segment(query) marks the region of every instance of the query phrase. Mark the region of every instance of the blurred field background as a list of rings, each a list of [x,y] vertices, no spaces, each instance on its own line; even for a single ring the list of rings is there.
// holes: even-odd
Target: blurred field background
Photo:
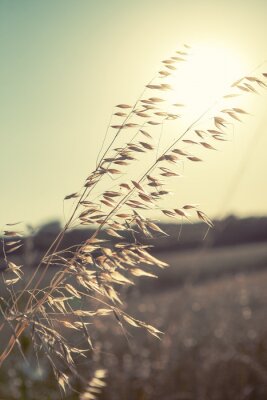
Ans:
[[[136,285],[124,289],[125,308],[130,314],[155,326],[165,333],[160,340],[139,329],[127,326],[121,327],[116,319],[111,316],[99,319],[91,331],[94,350],[80,361],[80,374],[88,379],[98,367],[107,370],[106,385],[98,399],[109,400],[187,399],[198,400],[267,399],[267,323],[266,318],[267,296],[267,218],[256,218],[238,219],[231,217],[216,223],[214,230],[209,232],[203,241],[207,228],[202,224],[183,225],[182,230],[176,225],[164,225],[164,229],[169,233],[168,239],[160,238],[154,242],[156,255],[171,265],[165,270],[160,270],[158,279],[140,278]],[[39,365],[33,354],[29,339],[25,336],[22,341],[23,349],[31,365],[27,365],[18,353],[14,353],[6,362],[0,371],[0,399],[60,399],[58,388],[46,361],[42,358]],[[59,225],[51,222],[25,241],[24,250],[14,256],[14,261],[29,262],[24,273],[31,275],[36,262],[56,233]],[[65,244],[77,243],[87,236],[89,231],[81,230],[68,233]],[[78,391],[82,386],[74,376],[72,384]],[[80,395],[68,393],[66,399],[78,399]],[[0,343],[4,345],[5,339],[2,334]],[[56,269],[51,268],[49,279]],[[77,337],[73,341],[79,343],[81,339]]]

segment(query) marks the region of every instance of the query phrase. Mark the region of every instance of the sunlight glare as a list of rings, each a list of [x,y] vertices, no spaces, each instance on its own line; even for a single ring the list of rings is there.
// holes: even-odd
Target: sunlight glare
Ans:
[[[173,89],[168,100],[173,103],[177,102],[181,102],[187,106],[193,113],[201,111],[212,105],[214,101],[219,100],[221,96],[225,95],[233,82],[241,77],[244,70],[244,64],[238,56],[234,54],[229,50],[220,47],[209,45],[202,45],[193,48],[187,62],[177,68],[177,73],[171,84]]]

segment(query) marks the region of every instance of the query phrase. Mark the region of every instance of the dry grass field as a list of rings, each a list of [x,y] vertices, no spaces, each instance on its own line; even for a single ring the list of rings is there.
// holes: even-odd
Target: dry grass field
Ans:
[[[178,74],[187,71],[179,65],[186,65],[194,51],[190,45],[182,44],[160,63],[160,68],[145,85],[135,101],[115,103],[99,152],[94,154],[96,162],[80,188],[64,197],[63,210],[64,222],[62,227],[58,224],[37,231],[28,225],[24,236],[21,222],[7,222],[1,235],[0,266],[0,363],[0,400],[70,399],[95,400],[201,399],[266,399],[265,308],[266,245],[259,242],[267,238],[264,217],[255,233],[247,227],[255,225],[255,219],[247,218],[244,225],[233,216],[215,225],[199,205],[185,200],[174,191],[185,170],[185,164],[199,166],[199,174],[206,154],[220,149],[221,142],[232,141],[235,125],[246,120],[250,112],[242,101],[243,96],[260,94],[267,88],[264,64],[236,79],[230,79],[206,105],[202,98],[198,112],[180,98]],[[161,219],[172,221],[173,236],[166,232],[158,225]],[[203,187],[192,185],[194,189],[209,195]],[[199,234],[205,224],[204,235]],[[199,223],[191,225],[183,221]]]
[[[104,400],[173,400],[177,399],[194,400],[262,400],[267,398],[267,325],[266,318],[267,296],[267,250],[266,243],[214,249],[201,249],[182,252],[161,252],[161,259],[170,263],[171,267],[161,272],[159,278],[154,280],[145,278],[134,287],[125,288],[125,308],[130,314],[155,326],[164,333],[160,341],[143,330],[128,325],[122,327],[114,317],[100,318],[92,332],[94,350],[85,358],[80,360],[79,366],[80,374],[87,378],[97,368],[103,368],[107,370],[106,386],[98,398]],[[31,369],[16,353],[6,363],[6,368],[2,369],[0,377],[0,400],[17,399],[59,399],[58,388],[45,362],[41,368]],[[31,360],[32,355],[26,337],[23,344],[26,353]],[[69,394],[69,399],[79,399],[79,394]],[[80,389],[74,377],[73,386]],[[81,339],[77,336],[77,344]]]

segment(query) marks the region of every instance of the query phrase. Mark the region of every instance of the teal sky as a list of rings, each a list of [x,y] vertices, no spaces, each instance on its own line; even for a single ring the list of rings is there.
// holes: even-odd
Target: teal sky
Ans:
[[[79,189],[88,173],[94,168],[97,152],[101,144],[114,105],[123,102],[133,103],[145,85],[159,68],[160,62],[182,44],[199,45],[211,44],[228,51],[236,57],[244,74],[251,70],[267,58],[267,4],[265,0],[244,1],[188,0],[184,1],[172,0],[159,1],[141,0],[131,1],[123,0],[0,0],[0,135],[1,139],[0,154],[1,200],[0,216],[1,226],[8,222],[21,221],[37,225],[53,218],[62,218],[63,212],[62,200],[64,196]],[[266,110],[267,96],[265,91],[250,104],[254,115],[236,128],[233,141],[223,146],[220,152],[208,156],[204,165],[187,168],[185,178],[176,190],[182,200],[201,204],[202,208],[212,217],[224,213],[235,213],[242,216],[267,214],[266,162],[267,135],[262,131],[266,129]],[[236,178],[238,183],[235,191],[231,190]],[[222,204],[225,195],[227,201]]]

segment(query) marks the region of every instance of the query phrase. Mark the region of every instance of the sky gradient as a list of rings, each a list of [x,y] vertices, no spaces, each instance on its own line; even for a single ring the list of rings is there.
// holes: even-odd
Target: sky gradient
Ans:
[[[63,218],[63,196],[79,189],[87,175],[95,166],[97,152],[101,145],[114,105],[120,103],[134,103],[145,85],[159,68],[160,62],[182,44],[187,43],[193,46],[206,45],[233,54],[238,61],[241,73],[246,74],[267,59],[266,1],[167,0],[161,2],[146,0],[127,1],[117,0],[45,0],[0,0],[0,44],[1,52],[0,75],[0,133],[1,137],[0,156],[1,196],[0,220],[2,228],[5,223],[19,221],[36,225],[55,218]],[[242,216],[267,214],[266,161],[267,136],[266,131],[266,113],[267,95],[263,91],[248,104],[253,117],[246,118],[244,123],[236,126],[232,141],[221,147],[219,152],[207,155],[205,164],[185,168],[185,176],[173,193],[183,201],[197,203],[212,217],[233,213]]]

